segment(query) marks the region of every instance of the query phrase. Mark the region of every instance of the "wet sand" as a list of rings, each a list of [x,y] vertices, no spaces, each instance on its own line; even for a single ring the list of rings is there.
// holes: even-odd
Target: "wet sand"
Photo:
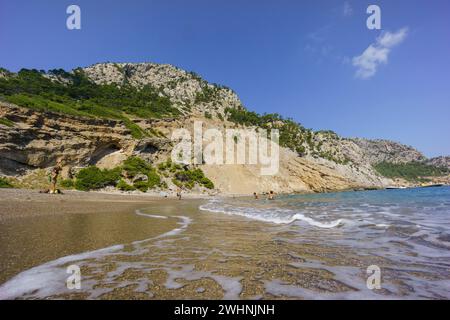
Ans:
[[[296,242],[298,235],[290,231],[286,225],[275,225],[235,216],[203,212],[198,208],[206,200],[174,200],[95,194],[71,194],[60,196],[30,194],[26,191],[18,198],[1,190],[0,206],[8,209],[0,214],[1,259],[0,298],[7,299],[210,299],[264,299],[369,298],[374,299],[393,298],[391,290],[407,295],[412,291],[401,279],[407,271],[391,268],[392,262],[380,256],[355,251],[345,246],[337,247],[326,245],[326,239],[322,239],[324,244]],[[395,284],[395,288],[387,286],[380,290],[366,290],[366,267],[375,264],[386,270],[382,276]],[[70,290],[65,287],[66,267],[72,264],[80,265],[82,277],[81,290]],[[437,281],[447,279],[434,273],[420,274],[415,273],[415,277]],[[330,236],[341,237],[337,228]],[[103,251],[85,252],[102,248],[107,248]],[[118,247],[110,247],[116,244],[124,244]],[[311,239],[319,235],[310,234]],[[40,282],[32,283],[38,277]],[[404,269],[412,266],[405,264]]]
[[[62,195],[41,194],[33,190],[0,189],[0,284],[20,272],[32,267],[63,256],[102,248],[116,244],[127,243],[163,233],[174,228],[176,221],[153,221],[134,215],[134,211],[162,199],[154,197],[75,192],[69,191]]]

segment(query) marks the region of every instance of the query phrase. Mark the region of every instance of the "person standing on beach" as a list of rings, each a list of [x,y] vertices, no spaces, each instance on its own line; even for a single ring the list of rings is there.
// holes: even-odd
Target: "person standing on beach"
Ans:
[[[60,173],[62,170],[62,158],[59,158],[56,163],[55,167],[53,167],[50,173],[50,179],[51,185],[50,190],[49,192],[54,194],[59,192],[58,191],[56,188],[57,181]]]
[[[178,200],[181,200],[181,194],[182,190],[179,186],[177,189],[177,196]]]

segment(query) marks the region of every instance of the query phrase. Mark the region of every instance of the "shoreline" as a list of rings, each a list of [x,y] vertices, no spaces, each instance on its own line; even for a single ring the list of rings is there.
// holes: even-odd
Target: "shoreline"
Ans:
[[[156,204],[163,202],[170,205],[179,200],[169,199],[162,199],[148,196],[114,195],[101,193],[78,192],[74,191],[61,194],[41,194],[37,190],[11,189],[0,189],[0,251],[2,255],[0,261],[0,284],[19,272],[60,257],[87,251],[96,250],[110,246],[144,239],[151,235],[157,235],[173,229],[176,225],[176,221],[162,220],[155,224],[147,218],[134,215],[135,211]]]
[[[363,200],[357,205],[351,202],[352,211],[348,209],[348,202],[342,201],[338,215],[344,223],[340,226],[318,226],[322,215],[334,210],[341,195],[332,195],[321,202],[305,202],[315,215],[296,214],[295,220],[300,223],[272,223],[235,214],[216,214],[216,208],[201,209],[205,198],[176,200],[144,195],[122,195],[100,192],[69,192],[64,195],[39,194],[28,190],[0,190],[0,252],[0,297],[27,299],[293,299],[387,299],[425,297],[429,298],[448,297],[439,281],[448,281],[448,272],[432,260],[422,261],[424,252],[439,256],[445,253],[436,241],[428,243],[425,251],[417,251],[425,242],[404,239],[405,234],[413,235],[423,229],[391,220],[405,214],[404,208],[378,206],[378,195],[399,196],[404,192],[356,194],[343,197]],[[277,202],[247,199],[225,200],[225,209],[229,204],[239,210],[243,204],[272,216],[275,208],[291,198],[287,197]],[[366,267],[377,264],[384,272],[383,289],[375,292],[366,288]],[[83,280],[81,291],[70,291],[64,286],[68,275],[66,269],[69,264],[80,265]],[[415,271],[407,270],[411,263],[415,264]],[[365,216],[371,212],[376,222]],[[376,214],[388,210],[388,216]],[[367,204],[367,196],[374,198]],[[421,215],[415,219],[420,224]]]

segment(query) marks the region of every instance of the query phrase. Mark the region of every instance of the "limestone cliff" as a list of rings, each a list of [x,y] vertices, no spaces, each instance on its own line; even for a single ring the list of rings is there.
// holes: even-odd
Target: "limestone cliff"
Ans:
[[[441,167],[445,168],[450,169],[450,156],[441,156],[433,158],[427,160],[426,163],[434,166]]]

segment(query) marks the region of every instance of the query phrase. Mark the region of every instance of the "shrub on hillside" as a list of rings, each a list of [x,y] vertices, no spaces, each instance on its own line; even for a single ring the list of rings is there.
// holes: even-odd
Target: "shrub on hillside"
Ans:
[[[63,180],[59,183],[61,187],[66,189],[70,189],[74,187],[74,181],[71,179],[65,179]]]
[[[391,178],[401,178],[412,181],[419,180],[423,177],[435,176],[439,176],[444,175],[449,173],[449,170],[442,168],[429,165],[420,162],[398,163],[398,164],[386,162],[382,162],[373,166],[376,171],[380,174],[386,177]]]
[[[128,84],[124,84],[120,86],[101,84],[97,84],[89,80],[82,69],[77,69],[71,74],[61,69],[48,71],[49,74],[65,79],[65,83],[50,80],[44,73],[37,70],[21,69],[16,76],[0,77],[0,94],[5,100],[28,108],[46,111],[52,111],[72,115],[120,120],[129,129],[132,136],[136,138],[142,138],[147,133],[127,116],[132,115],[143,118],[178,117],[181,111],[174,107],[169,98],[161,94],[160,90],[148,85],[138,89]]]
[[[121,176],[121,167],[110,170],[106,169],[102,170],[94,166],[90,166],[79,171],[79,172],[76,176],[75,189],[83,191],[94,190],[103,188],[107,186],[116,186]]]
[[[2,177],[0,177],[0,188],[13,188],[13,186],[6,178]]]
[[[175,173],[173,180],[174,184],[180,187],[184,187],[188,189],[192,189],[195,185],[197,183],[209,189],[214,189],[214,183],[206,177],[201,169],[197,168],[190,170],[180,170]]]
[[[124,191],[133,191],[137,189],[135,187],[130,185],[127,183],[122,179],[120,179],[116,186],[119,190]]]
[[[122,168],[128,178],[133,178],[140,174],[146,175],[148,179],[145,181],[138,181],[133,184],[134,187],[144,192],[161,184],[161,178],[153,167],[143,159],[134,156],[127,159],[123,164]]]

